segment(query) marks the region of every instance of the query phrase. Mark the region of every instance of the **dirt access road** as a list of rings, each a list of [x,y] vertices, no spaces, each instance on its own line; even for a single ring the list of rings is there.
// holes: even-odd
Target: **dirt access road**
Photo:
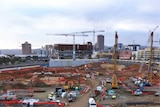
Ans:
[[[100,83],[96,80],[90,79],[91,83],[91,87],[92,85],[91,90],[91,91],[86,93],[86,94],[83,95],[74,102],[70,103],[69,103],[67,107],[88,107],[88,101],[90,94],[90,92],[96,89],[96,88],[99,84]]]

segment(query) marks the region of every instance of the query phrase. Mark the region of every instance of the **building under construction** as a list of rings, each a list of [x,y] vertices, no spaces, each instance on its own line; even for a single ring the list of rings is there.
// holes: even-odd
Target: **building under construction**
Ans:
[[[73,50],[73,46],[74,48],[73,44],[54,44],[55,54],[56,57],[60,59],[72,59],[73,57],[73,52],[74,54]],[[78,59],[91,58],[91,56],[93,52],[93,47],[91,42],[86,43],[88,44],[81,44],[83,45],[79,44],[75,44],[75,57]]]

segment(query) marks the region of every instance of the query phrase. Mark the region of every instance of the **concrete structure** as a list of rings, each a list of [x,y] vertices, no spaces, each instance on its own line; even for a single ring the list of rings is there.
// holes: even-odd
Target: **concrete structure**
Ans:
[[[101,59],[76,59],[75,61],[71,59],[50,59],[49,63],[49,67],[74,67],[86,64],[96,62],[100,62],[108,60],[103,58]]]
[[[138,53],[138,59],[141,60],[149,60],[150,58],[150,48],[147,48],[143,50],[139,50]],[[153,57],[152,55],[153,59],[160,58],[160,49],[155,48],[154,50],[153,48]]]
[[[31,54],[32,52],[31,48],[31,44],[27,42],[26,41],[23,45],[22,43],[22,54]]]
[[[97,38],[96,50],[100,51],[104,50],[104,36],[102,35],[98,35]]]
[[[52,45],[44,45],[46,46],[42,49],[46,52],[46,56],[52,58],[50,57],[54,57],[54,46]]]
[[[130,44],[128,45],[124,48],[131,50],[132,50],[132,59],[138,59],[138,51],[140,50],[141,46],[138,44]]]
[[[56,44],[54,45],[55,53],[55,54],[58,58],[59,59],[72,59],[73,57],[73,44]],[[92,43],[90,42],[86,43],[88,44],[82,44],[84,45],[79,44],[75,44],[75,55],[76,59],[78,59],[91,58],[92,53],[93,49]]]
[[[130,60],[132,57],[132,51],[130,50],[120,50],[119,55],[119,59]]]
[[[130,44],[125,47],[133,51],[138,51],[140,49],[140,45],[138,44]]]

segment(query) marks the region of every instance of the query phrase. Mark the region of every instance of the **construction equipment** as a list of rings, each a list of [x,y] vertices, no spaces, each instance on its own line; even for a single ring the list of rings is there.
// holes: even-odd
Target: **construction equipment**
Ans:
[[[114,90],[108,90],[108,95],[110,95],[112,99],[115,99],[116,98],[116,94]]]
[[[48,94],[48,99],[54,101],[56,100],[56,94],[54,92],[50,92],[52,93]]]
[[[67,96],[68,100],[68,102],[74,102],[76,100],[77,96],[76,92],[75,91],[71,91]]]
[[[13,92],[7,91],[6,93],[0,94],[0,100],[13,100],[17,97],[16,96]]]
[[[114,52],[114,73],[112,79],[112,86],[113,90],[114,88],[118,88],[117,75],[116,76],[117,64],[117,50],[118,36],[116,31],[115,35],[115,39]]]
[[[158,27],[157,25],[154,30],[151,32],[150,37],[151,38],[149,38],[151,43],[150,46],[150,56],[149,61],[148,72],[147,77],[145,82],[142,82],[142,80],[140,81],[139,86],[134,92],[134,95],[142,95],[143,93],[144,86],[151,86],[152,84],[152,77],[153,73],[152,69],[153,65],[152,61],[153,57],[152,54],[153,56],[153,36],[154,32]]]
[[[152,61],[153,55],[152,57],[153,51],[153,36],[154,32],[158,27],[157,25],[154,30],[151,32],[150,37],[150,43],[151,41],[150,48],[150,57],[149,62],[148,73],[149,71],[148,77],[148,81],[151,86],[152,83],[152,77],[153,73],[151,69],[152,65]]]
[[[138,86],[138,87],[134,92],[133,94],[136,96],[142,95],[143,94],[143,90],[145,85],[146,84],[141,81]]]
[[[33,106],[35,103],[39,102],[39,99],[24,99],[22,102],[24,107],[25,104],[27,107],[29,106]]]
[[[87,107],[97,107],[97,106],[96,102],[94,98],[89,98],[88,104],[89,106]]]
[[[64,91],[65,90],[69,90],[67,89],[73,90],[77,87],[79,87],[79,84],[76,84],[75,81],[71,80],[68,80],[63,86]]]

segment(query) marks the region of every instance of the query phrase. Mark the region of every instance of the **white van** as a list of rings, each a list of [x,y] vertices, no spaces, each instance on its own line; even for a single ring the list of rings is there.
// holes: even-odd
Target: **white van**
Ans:
[[[89,98],[89,103],[88,101],[89,107],[97,107],[96,102],[94,99],[95,98]]]

